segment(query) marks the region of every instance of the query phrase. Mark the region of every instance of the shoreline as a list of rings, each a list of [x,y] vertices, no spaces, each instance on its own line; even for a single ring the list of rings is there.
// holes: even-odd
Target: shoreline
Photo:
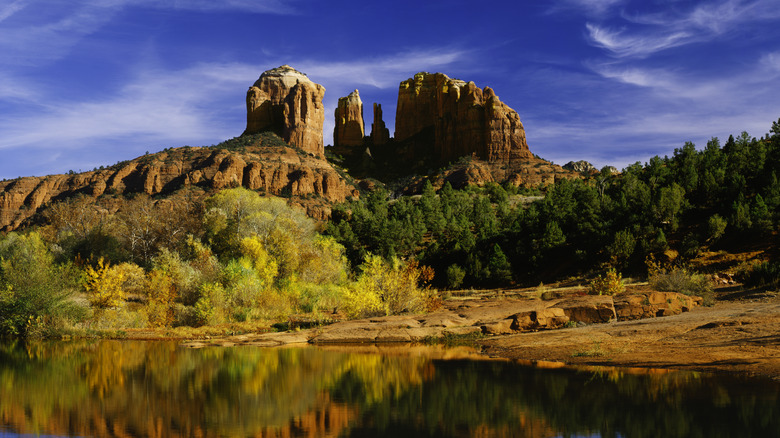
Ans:
[[[713,307],[697,307],[673,315],[519,332],[513,333],[506,316],[520,309],[535,308],[538,313],[541,305],[554,306],[564,303],[541,303],[538,299],[510,300],[499,298],[475,300],[466,305],[462,302],[450,302],[445,309],[426,315],[380,317],[340,322],[327,326],[288,332],[247,334],[183,341],[183,346],[192,348],[245,345],[271,347],[299,344],[360,349],[373,345],[379,349],[395,345],[403,348],[422,343],[448,343],[446,338],[481,348],[482,356],[530,363],[553,362],[568,366],[601,366],[635,368],[646,368],[738,374],[780,380],[780,296],[776,293],[765,293],[756,299],[733,301],[717,301]],[[486,326],[493,330],[504,327],[503,333],[483,337]]]

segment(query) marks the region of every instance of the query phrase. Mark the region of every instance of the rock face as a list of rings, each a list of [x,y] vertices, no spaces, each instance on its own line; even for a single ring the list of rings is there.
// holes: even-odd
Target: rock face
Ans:
[[[598,170],[590,163],[587,161],[581,160],[575,162],[571,161],[562,166],[565,169],[581,173],[586,173],[597,172]]]
[[[246,96],[247,114],[247,126],[244,134],[251,134],[266,131],[272,131],[281,137],[284,141],[318,157],[324,156],[323,134],[324,108],[322,101],[325,91],[324,87],[311,81],[306,75],[286,65],[264,72],[248,91]]]
[[[363,104],[357,89],[345,97],[339,98],[337,107],[335,111],[334,146],[362,146],[364,138]]]
[[[181,147],[142,157],[101,170],[71,175],[53,175],[42,177],[29,177],[0,182],[0,231],[7,232],[15,229],[49,203],[82,194],[93,197],[104,195],[129,195],[133,193],[145,193],[149,195],[169,195],[185,187],[197,188],[205,196],[220,189],[241,186],[267,194],[288,197],[292,203],[300,206],[316,219],[325,219],[329,216],[331,203],[345,201],[348,196],[359,197],[359,191],[347,182],[327,161],[307,155],[289,147],[278,145],[264,145],[259,137],[242,151],[216,148]],[[274,134],[260,134],[269,137]]]
[[[445,163],[459,157],[472,155],[489,162],[508,162],[514,160],[533,158],[526,141],[524,128],[517,113],[499,100],[491,88],[480,89],[474,83],[451,79],[446,74],[421,72],[400,84],[396,116],[395,141],[405,141],[421,135],[433,136],[434,153]]]
[[[372,143],[374,145],[380,146],[388,143],[390,138],[389,130],[383,120],[383,116],[381,104],[375,103],[373,105],[373,119],[371,135]]]

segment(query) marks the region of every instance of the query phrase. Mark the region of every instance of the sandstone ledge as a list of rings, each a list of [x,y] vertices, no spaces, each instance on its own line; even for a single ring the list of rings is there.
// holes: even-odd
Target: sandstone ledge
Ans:
[[[243,335],[214,340],[184,343],[190,347],[200,347],[208,345],[237,345],[276,346],[292,344],[416,343],[452,336],[475,334],[494,335],[503,335],[613,322],[621,319],[620,314],[630,319],[673,315],[688,311],[698,305],[702,300],[675,293],[648,292],[641,294],[617,297],[603,296],[576,296],[550,301],[533,299],[469,300],[448,300],[440,310],[426,315],[400,315],[345,321],[322,327],[294,332],[270,333]]]

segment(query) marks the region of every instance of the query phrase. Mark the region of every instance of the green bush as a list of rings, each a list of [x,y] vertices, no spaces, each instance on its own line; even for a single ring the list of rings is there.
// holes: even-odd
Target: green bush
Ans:
[[[753,287],[763,287],[776,289],[780,287],[780,262],[772,262],[766,261],[761,263],[754,265],[743,274],[743,282],[746,286]]]
[[[670,270],[661,270],[651,275],[649,281],[652,287],[660,291],[681,293],[687,295],[693,295],[704,296],[712,291],[711,281],[704,274],[691,273],[684,269],[680,268],[674,268]]]
[[[78,321],[86,317],[87,310],[70,299],[77,283],[78,273],[69,265],[56,265],[51,254],[39,235],[35,232],[25,235],[12,233],[0,241],[0,335],[23,338],[52,336],[69,323]]]

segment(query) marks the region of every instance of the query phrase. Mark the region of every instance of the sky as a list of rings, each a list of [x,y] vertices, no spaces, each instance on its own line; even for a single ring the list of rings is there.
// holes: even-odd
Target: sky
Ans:
[[[703,148],[709,139],[748,132],[756,138],[766,134],[780,113],[780,0],[572,0],[518,1],[403,0],[0,0],[0,179],[88,170],[170,147],[212,145],[241,134],[246,126],[245,92],[264,71],[287,63],[326,88],[325,144],[331,144],[336,100],[359,88],[368,132],[372,119],[372,102],[382,103],[385,122],[393,133],[398,84],[420,71],[437,72],[493,88],[500,99],[520,114],[532,153],[559,164],[579,160],[622,168],[637,161],[645,163],[654,155],[671,155],[688,140]]]

